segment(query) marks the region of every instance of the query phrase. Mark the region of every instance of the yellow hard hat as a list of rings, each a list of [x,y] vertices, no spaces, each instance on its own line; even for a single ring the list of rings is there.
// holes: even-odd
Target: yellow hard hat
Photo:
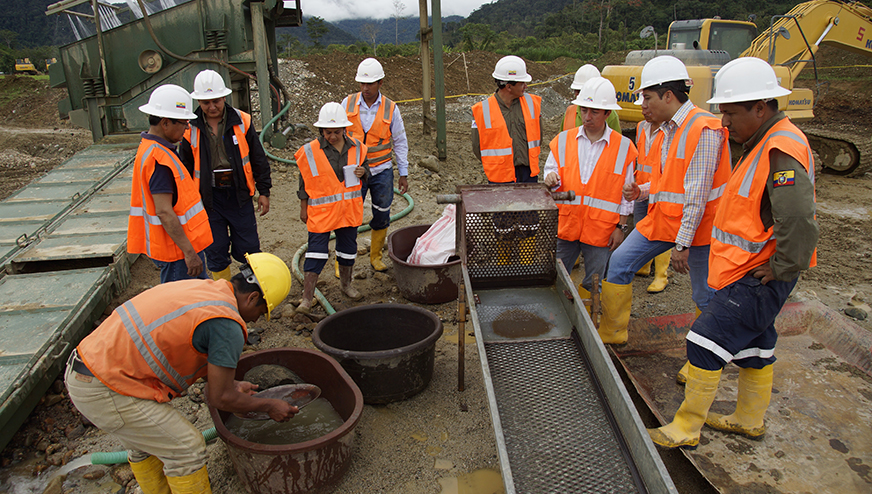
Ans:
[[[245,254],[246,260],[252,271],[252,276],[247,276],[246,281],[257,284],[260,288],[267,305],[267,320],[271,315],[271,311],[285,299],[290,291],[292,280],[289,268],[280,258],[272,254],[260,252],[262,253]]]

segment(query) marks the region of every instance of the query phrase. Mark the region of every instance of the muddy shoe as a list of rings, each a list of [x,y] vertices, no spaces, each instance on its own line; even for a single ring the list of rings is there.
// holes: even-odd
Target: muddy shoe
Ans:
[[[348,297],[353,300],[359,300],[363,298],[363,294],[362,294],[356,289],[349,285],[342,288],[342,292]]]
[[[343,294],[353,300],[359,300],[364,297],[358,290],[351,286],[351,283],[353,271],[353,266],[345,266],[339,265],[340,275],[340,287]]]

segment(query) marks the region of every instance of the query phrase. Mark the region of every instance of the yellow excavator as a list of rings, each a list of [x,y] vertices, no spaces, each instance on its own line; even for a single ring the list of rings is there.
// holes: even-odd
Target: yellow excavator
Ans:
[[[614,83],[622,109],[618,113],[622,120],[636,122],[642,119],[641,109],[633,104],[643,65],[650,59],[660,55],[671,55],[683,60],[693,81],[690,98],[697,106],[717,114],[718,106],[706,104],[714,93],[713,80],[718,68],[736,57],[751,56],[763,59],[772,65],[781,85],[792,90],[791,94],[779,99],[779,106],[795,123],[812,121],[815,93],[812,89],[795,87],[796,78],[809,63],[818,75],[815,56],[822,43],[872,57],[872,9],[858,2],[831,0],[813,0],[798,5],[785,15],[773,16],[770,28],[758,35],[754,22],[717,19],[705,19],[674,21],[669,28],[667,49],[629,52],[623,65],[604,67],[602,74]],[[833,172],[848,175],[859,175],[872,170],[872,141],[868,135],[852,135],[816,127],[802,126],[824,167]],[[646,28],[641,35],[651,34],[652,28]]]
[[[35,75],[39,74],[39,72],[29,58],[24,58],[22,59],[16,59],[15,68],[16,73],[21,73]]]

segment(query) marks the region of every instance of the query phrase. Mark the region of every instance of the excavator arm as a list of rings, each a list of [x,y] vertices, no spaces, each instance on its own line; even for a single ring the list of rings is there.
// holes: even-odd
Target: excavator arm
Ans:
[[[823,0],[813,0],[798,5],[785,15],[774,16],[771,27],[759,35],[741,56],[752,56],[768,61],[772,66],[783,65],[790,69],[792,83],[803,69],[810,62],[822,43],[857,53],[872,56],[872,9],[858,2]]]

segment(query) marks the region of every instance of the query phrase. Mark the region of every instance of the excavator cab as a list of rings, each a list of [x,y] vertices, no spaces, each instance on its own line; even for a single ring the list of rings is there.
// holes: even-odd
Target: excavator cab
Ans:
[[[757,36],[757,28],[754,23],[745,21],[737,21],[712,18],[702,19],[674,21],[670,25],[668,36],[669,47],[673,49],[682,49],[721,50],[729,53],[731,59],[737,57],[750,46],[752,42]]]

